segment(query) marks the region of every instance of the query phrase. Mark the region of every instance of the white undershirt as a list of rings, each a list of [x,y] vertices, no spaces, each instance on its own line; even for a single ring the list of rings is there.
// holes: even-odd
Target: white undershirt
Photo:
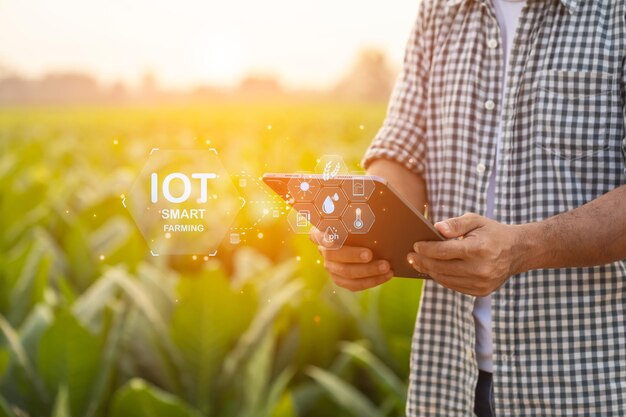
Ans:
[[[493,372],[493,353],[491,307],[491,296],[477,297],[474,304],[473,315],[475,320],[476,338],[476,356],[479,369],[488,372]],[[506,88],[509,53],[512,47],[514,36],[522,10],[525,4],[526,0],[492,0],[502,39],[504,61],[502,79],[502,88],[501,103],[504,103]],[[497,158],[499,146],[502,135],[502,122],[499,127],[493,166],[489,179],[487,193],[487,217],[493,218],[493,213],[495,194],[495,179],[497,167]],[[501,106],[501,115],[502,119],[503,106]]]

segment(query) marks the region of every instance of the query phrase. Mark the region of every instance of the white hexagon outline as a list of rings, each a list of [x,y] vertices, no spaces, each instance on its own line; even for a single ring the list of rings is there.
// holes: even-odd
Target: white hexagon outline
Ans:
[[[350,234],[357,235],[364,235],[369,233],[375,222],[376,218],[374,211],[372,210],[370,206],[367,202],[359,201],[354,201],[356,202],[351,202],[347,205],[340,218],[346,228]],[[358,204],[367,207],[372,216],[373,220],[365,232],[355,232],[351,230],[352,228],[347,224],[345,220],[345,216],[348,211],[348,206]]]
[[[340,213],[339,211],[335,217],[335,215],[331,216],[324,214],[322,210],[318,209],[321,219],[340,219],[347,207],[350,203],[350,201],[344,191],[339,184],[336,186],[329,186],[324,188],[328,189],[332,189],[334,188],[338,189],[345,198],[346,202],[345,206],[342,209]],[[320,195],[322,194],[321,190],[319,191],[315,199],[316,200],[317,200]],[[315,205],[316,201],[313,201],[314,206]]]
[[[322,187],[324,187],[325,182],[334,180],[336,176],[346,175],[350,173],[349,168],[342,156],[337,154],[323,154],[319,159],[314,169],[314,173],[324,175],[326,167],[325,167],[320,170],[319,168],[322,164],[323,159],[328,157],[330,160],[325,164],[327,165],[333,158],[339,162],[340,166],[335,175],[328,179],[323,178],[320,182]]]
[[[128,211],[132,219],[135,226],[139,231],[143,239],[146,243],[148,245],[151,256],[156,257],[160,256],[160,254],[149,247],[148,243],[143,234],[136,223],[136,221],[126,204],[126,198],[125,194],[121,201],[124,208]],[[238,190],[234,187],[242,203],[237,213],[233,215],[233,219],[231,223],[242,208],[243,209],[247,203],[244,197],[240,195]],[[152,147],[149,153],[148,157],[152,155],[155,152],[160,151],[160,148],[156,147]],[[219,154],[216,148],[212,147],[207,149],[209,152],[213,152],[219,159]],[[217,249],[211,253],[207,254],[196,254],[201,255],[213,257],[217,255],[218,251]],[[220,163],[222,163],[222,166],[230,179],[230,175],[220,159]],[[181,151],[192,150],[194,149],[171,149],[174,151]],[[131,189],[137,179],[136,177],[131,185]],[[225,235],[231,227],[229,226],[226,230]],[[147,162],[147,160],[142,167],[142,171]]]

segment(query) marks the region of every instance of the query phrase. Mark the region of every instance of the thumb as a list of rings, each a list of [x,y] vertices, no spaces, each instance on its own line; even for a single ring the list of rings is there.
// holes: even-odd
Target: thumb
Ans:
[[[485,223],[483,217],[473,213],[467,213],[462,216],[448,219],[447,220],[435,223],[434,227],[443,235],[448,238],[453,238],[460,237],[481,226]]]

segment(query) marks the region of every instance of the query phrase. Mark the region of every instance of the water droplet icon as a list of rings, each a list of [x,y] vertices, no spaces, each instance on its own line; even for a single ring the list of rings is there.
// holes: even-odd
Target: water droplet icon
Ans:
[[[327,196],[324,201],[323,203],[322,210],[324,213],[329,215],[333,213],[335,209],[335,206],[330,196]]]
[[[334,201],[338,201],[339,199],[338,193],[335,193],[332,198]]]

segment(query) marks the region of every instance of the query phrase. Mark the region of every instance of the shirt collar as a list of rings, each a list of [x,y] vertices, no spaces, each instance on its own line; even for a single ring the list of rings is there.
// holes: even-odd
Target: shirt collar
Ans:
[[[571,13],[576,13],[580,8],[585,0],[560,0],[561,4]],[[471,0],[446,0],[446,5],[448,9],[452,9],[461,4]],[[485,2],[490,0],[475,0],[478,1]],[[529,1],[534,1],[532,0],[526,0]]]

